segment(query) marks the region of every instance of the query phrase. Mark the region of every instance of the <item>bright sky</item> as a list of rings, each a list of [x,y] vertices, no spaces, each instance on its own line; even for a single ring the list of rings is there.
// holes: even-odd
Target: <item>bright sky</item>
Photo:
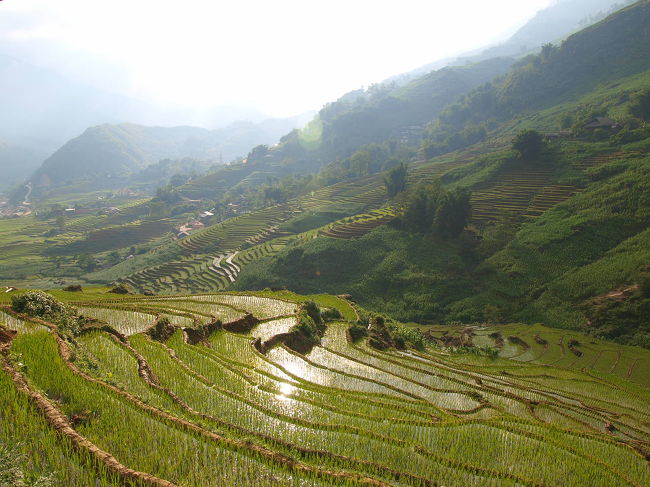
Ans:
[[[255,107],[271,116],[288,116],[319,107],[347,92],[434,61],[482,46],[505,37],[551,1],[544,0],[253,0],[5,0],[0,3],[0,36],[10,42],[40,47],[31,49],[29,62],[56,67],[65,73],[117,91],[164,104],[185,107],[240,104]]]

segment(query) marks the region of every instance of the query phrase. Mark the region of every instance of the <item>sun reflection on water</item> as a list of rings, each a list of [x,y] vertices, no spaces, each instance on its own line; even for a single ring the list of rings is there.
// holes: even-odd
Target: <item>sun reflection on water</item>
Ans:
[[[280,385],[280,393],[276,395],[276,399],[286,401],[291,400],[288,396],[292,394],[295,389],[295,387],[294,386],[290,384],[285,382]]]

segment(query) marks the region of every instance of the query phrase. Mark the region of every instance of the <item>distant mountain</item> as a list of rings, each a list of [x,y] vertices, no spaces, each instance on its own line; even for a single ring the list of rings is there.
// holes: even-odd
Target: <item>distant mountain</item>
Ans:
[[[67,181],[90,178],[94,179],[138,171],[160,159],[180,157],[184,148],[189,149],[194,141],[202,141],[211,133],[204,129],[188,127],[165,128],[161,127],[148,127],[132,124],[102,125],[89,128],[82,134],[66,143],[46,160],[31,178],[37,189],[60,184]]]
[[[124,184],[124,178],[164,159],[190,158],[214,161],[228,161],[236,157],[245,155],[254,145],[275,143],[281,135],[294,128],[306,117],[296,117],[287,119],[270,119],[260,123],[238,122],[214,131],[195,127],[151,127],[134,124],[101,125],[88,128],[79,136],[69,141],[47,158],[31,177],[36,193],[48,188],[80,180],[98,181],[110,177],[120,177],[120,184]]]
[[[211,128],[223,127],[237,120],[264,121],[265,116],[258,111],[234,106],[209,108],[199,114],[188,111],[157,107],[143,101],[108,92],[66,78],[51,70],[37,67],[0,52],[0,179],[0,190],[6,189],[13,183],[26,179],[40,163],[67,141],[89,127],[100,124],[129,122],[150,125],[198,124]],[[292,128],[291,122],[278,121],[279,127],[273,128],[273,122],[266,122],[260,127],[240,128],[236,131],[225,129],[224,139],[234,138],[228,148],[224,149],[224,158],[229,150],[232,157],[250,149],[237,144],[244,137],[249,137],[253,144],[271,141],[267,135],[268,131],[275,139]]]
[[[578,30],[598,21],[614,11],[634,2],[634,0],[557,0],[548,7],[539,11],[535,16],[528,21],[503,43],[462,55],[458,57],[440,60],[427,64],[408,73],[391,78],[387,81],[397,81],[402,83],[436,69],[449,65],[459,65],[476,62],[496,57],[517,57],[536,52],[543,45],[550,42],[559,42]]]
[[[510,56],[518,54],[524,54],[540,48],[543,44],[560,41],[576,31],[604,18],[607,14],[634,2],[634,0],[561,0],[540,11],[503,44],[487,49],[480,54],[479,58],[485,58],[497,56]]]
[[[62,144],[88,127],[104,123],[122,123],[127,122],[145,125],[167,126],[176,125],[198,125],[213,129],[226,126],[238,120],[264,121],[267,117],[258,111],[246,107],[228,106],[207,108],[199,114],[186,110],[156,106],[144,101],[99,89],[64,77],[52,70],[37,67],[0,52],[0,105],[3,109],[0,118],[0,132],[5,140],[24,146],[38,144],[47,152],[53,151]]]

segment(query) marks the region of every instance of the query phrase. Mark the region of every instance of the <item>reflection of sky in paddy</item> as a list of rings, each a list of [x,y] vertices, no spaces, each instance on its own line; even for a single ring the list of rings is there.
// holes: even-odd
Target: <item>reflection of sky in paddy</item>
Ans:
[[[275,335],[286,333],[296,324],[296,320],[293,316],[288,318],[281,318],[258,324],[251,332],[252,337],[260,338],[264,343],[265,342]]]
[[[394,396],[403,396],[398,392],[370,381],[376,381],[399,387],[408,392],[417,394],[424,399],[440,407],[463,410],[471,409],[478,406],[478,402],[464,394],[433,391],[409,380],[379,370],[369,364],[360,363],[334,354],[321,347],[316,347],[306,356],[310,360],[331,370],[326,370],[312,365],[281,348],[275,348],[269,352],[268,358],[284,368],[290,373],[307,381],[324,386],[367,392],[378,392]],[[329,325],[324,340],[333,348],[347,347],[344,326]],[[439,387],[453,389],[454,385],[440,379],[434,381],[431,377],[421,376],[416,378],[421,382]],[[289,396],[294,393],[295,387],[288,383],[276,397],[280,400],[287,401]],[[358,379],[344,376],[335,372],[335,370],[364,377],[369,380]],[[396,368],[387,362],[378,366],[390,369]],[[400,372],[410,376],[408,371],[396,369]],[[353,350],[347,349],[343,352],[354,354]],[[372,361],[376,361],[368,357],[360,357]]]
[[[366,392],[378,392],[393,395],[401,396],[401,394],[380,385],[374,383],[353,378],[346,377],[340,374],[313,366],[305,362],[298,357],[293,355],[281,348],[274,348],[268,354],[268,358],[279,365],[283,367],[289,372],[305,380],[322,386]]]

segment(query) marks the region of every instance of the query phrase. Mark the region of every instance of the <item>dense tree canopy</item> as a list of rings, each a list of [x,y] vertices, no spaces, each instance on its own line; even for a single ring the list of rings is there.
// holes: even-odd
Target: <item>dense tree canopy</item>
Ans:
[[[471,193],[463,189],[458,189],[451,191],[445,190],[437,180],[434,184],[420,184],[409,196],[402,219],[403,224],[408,230],[419,233],[427,233],[431,232],[435,235],[445,238],[455,238],[462,232],[465,227],[471,211],[470,200]]]
[[[523,159],[530,160],[537,159],[541,153],[544,147],[544,140],[542,134],[541,134],[535,130],[529,129],[520,132],[516,137],[513,143],[513,149],[517,151]]]
[[[384,178],[384,183],[389,197],[393,197],[406,189],[408,170],[407,172],[407,167],[404,163],[400,163],[400,165],[390,170]]]

